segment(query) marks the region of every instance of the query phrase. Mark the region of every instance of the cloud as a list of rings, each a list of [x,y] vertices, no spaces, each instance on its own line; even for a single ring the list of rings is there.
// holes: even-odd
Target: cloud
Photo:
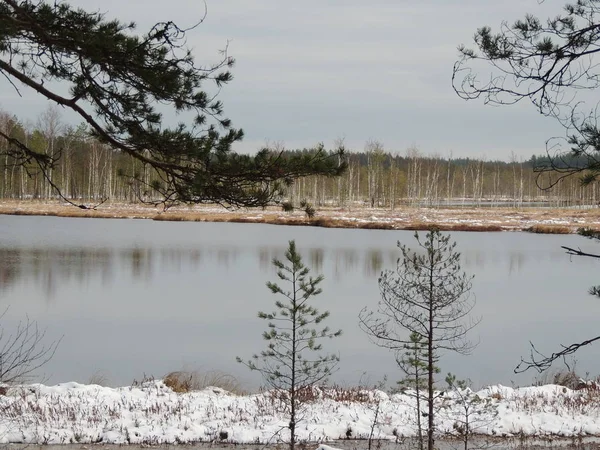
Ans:
[[[520,148],[529,153],[543,146],[545,138],[562,133],[556,124],[540,118],[533,107],[507,107],[500,110],[459,100],[451,88],[451,74],[459,43],[468,43],[477,27],[489,24],[497,27],[503,19],[514,20],[529,12],[538,12],[541,17],[554,16],[561,10],[562,1],[506,0],[502,2],[483,2],[479,0],[373,0],[369,2],[354,0],[307,0],[300,2],[277,0],[207,0],[208,14],[201,25],[189,33],[188,41],[199,63],[210,64],[220,59],[219,51],[229,44],[228,51],[238,61],[233,70],[234,80],[221,93],[226,115],[246,131],[247,140],[237,148],[250,152],[268,140],[285,141],[289,145],[304,146],[345,136],[359,149],[369,137],[381,140],[400,150],[416,142],[434,152],[452,148],[457,157],[484,153],[501,157],[507,148]],[[105,12],[108,17],[137,21],[140,33],[159,21],[172,20],[183,26],[191,26],[204,15],[204,2],[188,0],[107,0],[100,5],[94,0],[71,0],[72,5]],[[2,106],[35,117],[45,106],[36,108],[29,95],[25,101],[4,96]]]

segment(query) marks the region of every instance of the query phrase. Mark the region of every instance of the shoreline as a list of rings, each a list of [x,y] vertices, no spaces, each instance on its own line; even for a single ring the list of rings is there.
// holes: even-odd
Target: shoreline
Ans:
[[[253,445],[285,445],[289,437],[281,432],[287,429],[288,417],[279,393],[267,390],[256,394],[234,394],[214,386],[186,392],[175,392],[162,381],[147,381],[136,385],[114,388],[70,382],[51,386],[36,384],[11,386],[0,399],[3,407],[3,420],[0,426],[0,441],[4,444],[106,446],[126,445],[139,446],[175,446],[182,445],[201,448],[208,445],[239,446],[243,448],[258,448]],[[464,436],[456,426],[468,418],[471,427],[468,438],[471,443],[485,444],[481,448],[494,444],[501,448],[572,447],[600,444],[600,432],[597,384],[578,390],[550,384],[535,387],[511,388],[500,385],[489,386],[478,391],[447,392],[436,400],[436,437],[440,450],[449,450],[464,440]],[[316,450],[319,443],[330,442],[340,449],[364,449],[372,437],[376,448],[396,448],[414,443],[416,436],[414,393],[389,394],[375,389],[353,388],[348,389],[319,387],[312,390],[314,397],[303,400],[302,426],[297,429],[297,442],[307,444],[304,450]],[[474,409],[464,410],[465,401]]]
[[[145,219],[161,221],[256,223],[293,226],[313,226],[331,228],[391,230],[426,230],[434,226],[443,231],[473,231],[477,232],[522,231],[550,234],[574,234],[580,226],[600,229],[600,209],[512,207],[448,208],[401,207],[394,210],[359,206],[342,208],[325,206],[318,208],[316,216],[312,219],[306,218],[303,212],[286,213],[277,207],[229,210],[217,205],[178,206],[165,211],[155,207],[141,204],[107,203],[94,210],[82,209],[60,202],[0,200],[0,215],[20,215],[80,218],[100,218]]]
[[[26,444],[14,443],[8,444],[12,449],[19,450],[34,449],[43,450],[86,450],[91,448],[106,450],[121,450],[125,448],[132,450],[141,450],[150,448],[159,449],[171,449],[175,448],[225,450],[237,449],[242,450],[262,450],[267,449],[284,450],[290,446],[286,443],[251,444],[237,443],[226,443],[218,442],[200,442],[180,444],[109,444],[103,443],[85,444],[81,443],[55,444]],[[491,438],[475,435],[469,439],[469,448],[479,449],[512,450],[578,449],[593,450],[600,449],[600,438],[591,436],[573,438],[557,437],[541,437],[537,438],[525,437],[512,437],[508,438],[496,437]],[[302,450],[319,450],[323,444],[331,446],[336,450],[369,450],[369,439],[345,439],[343,440],[332,440],[321,442],[300,442],[295,445]],[[392,440],[372,439],[373,447],[378,450],[392,450],[417,448],[416,442],[411,440],[399,442]],[[442,450],[458,450],[465,444],[458,438],[442,437],[435,440],[436,447]]]

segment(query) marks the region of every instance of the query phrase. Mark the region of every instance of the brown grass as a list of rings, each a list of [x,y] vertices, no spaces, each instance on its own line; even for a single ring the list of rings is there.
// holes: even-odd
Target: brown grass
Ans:
[[[368,229],[387,230],[400,229],[398,225],[388,222],[363,222],[358,224],[357,228],[364,229]]]
[[[166,211],[146,205],[118,203],[105,203],[96,210],[87,210],[56,202],[24,201],[5,200],[0,202],[0,214],[95,218],[141,218],[163,221],[258,223],[294,226],[312,226],[332,228],[395,230],[428,230],[434,226],[443,231],[465,231],[486,232],[510,230],[525,230],[536,233],[564,234],[573,232],[576,227],[600,228],[600,209],[565,209],[527,208],[517,209],[509,207],[495,208],[438,208],[399,207],[394,210],[354,206],[350,208],[318,207],[317,216],[309,220],[302,212],[284,213],[277,207],[231,210],[211,205],[184,206],[172,208]],[[562,220],[564,225],[546,223],[550,221]]]
[[[499,401],[504,399],[501,393],[497,392],[494,393],[490,394],[490,396],[489,397]]]
[[[419,231],[428,231],[434,228],[436,228],[442,231],[460,231],[483,232],[493,232],[504,231],[503,227],[497,225],[485,224],[461,223],[448,224],[440,223],[424,223],[414,223],[398,228],[401,229]]]
[[[296,394],[298,399],[301,403],[309,403],[326,399],[337,402],[350,403],[367,403],[372,402],[375,398],[375,390],[358,387],[347,388],[334,385],[329,387],[321,386],[305,386],[297,388]],[[270,400],[283,401],[289,401],[290,391],[281,389],[274,389],[272,390],[264,391]]]
[[[570,234],[573,232],[570,227],[560,225],[542,224],[537,224],[525,229],[524,231],[539,234]]]
[[[184,393],[203,390],[208,387],[217,387],[234,394],[243,395],[244,391],[235,376],[218,371],[209,371],[207,372],[182,370],[172,372],[168,374],[163,378],[163,383],[177,393]]]

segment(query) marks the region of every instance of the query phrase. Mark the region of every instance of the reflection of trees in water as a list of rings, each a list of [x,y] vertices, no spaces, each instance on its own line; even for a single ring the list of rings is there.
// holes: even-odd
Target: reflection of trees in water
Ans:
[[[22,280],[31,282],[44,291],[47,299],[52,297],[61,285],[68,282],[84,284],[97,277],[103,286],[108,286],[119,272],[117,266],[135,280],[146,282],[161,273],[195,270],[202,264],[224,267],[231,267],[245,249],[241,247],[187,248],[137,248],[121,249],[89,248],[0,248],[0,293]],[[385,269],[395,270],[399,253],[397,248],[381,249],[374,248],[363,250],[348,248],[329,249],[315,247],[302,250],[315,272],[320,273],[330,268],[336,281],[361,273],[366,280],[375,278]],[[500,267],[500,271],[507,270],[509,275],[520,272],[527,263],[550,259],[564,262],[565,257],[563,251],[528,253],[507,249],[466,250],[462,255],[462,261],[465,268],[484,268],[486,264]],[[284,247],[263,246],[257,249],[258,264],[261,271],[270,271],[272,258],[282,258]]]
[[[356,272],[356,269],[360,262],[360,257],[359,252],[353,249],[340,249],[342,250],[335,251],[333,256],[334,262],[333,270],[334,272],[334,276],[336,280],[343,279],[348,273],[352,273]]]
[[[323,249],[319,248],[313,248],[309,250],[310,267],[312,272],[321,273],[323,272],[324,253]]]
[[[483,269],[487,263],[493,266],[499,266],[506,268],[506,272],[509,275],[517,274],[523,270],[527,264],[554,261],[561,264],[565,262],[565,253],[558,246],[550,252],[528,252],[517,250],[471,250],[461,254],[462,265],[466,268],[478,268]],[[503,269],[501,273],[505,273]]]
[[[20,256],[20,251],[13,249],[0,249],[0,292],[13,284],[19,276]]]
[[[509,258],[509,267],[508,265],[509,274],[517,273],[521,271],[525,262],[525,255],[520,252],[511,252]]]
[[[121,251],[120,258],[130,265],[131,271],[131,275],[133,279],[144,279],[149,280],[152,276],[152,265],[153,253],[151,248],[136,248],[132,249],[128,249]]]
[[[263,272],[268,268],[270,267],[271,259],[271,251],[269,248],[265,247],[261,247],[258,249],[259,267]]]
[[[7,289],[22,279],[31,279],[37,285],[43,289],[48,299],[52,297],[61,283],[73,280],[83,284],[91,277],[99,273],[104,281],[111,277],[110,266],[110,252],[105,249],[56,249],[0,248],[0,291]]]
[[[202,251],[199,249],[191,249],[183,251],[180,249],[163,248],[163,249],[158,250],[163,266],[174,270],[178,272],[182,271],[185,267],[197,268],[200,264],[202,260]]]
[[[368,277],[374,277],[378,276],[381,272],[383,268],[383,259],[382,252],[377,250],[369,250],[366,255],[363,274]]]
[[[99,279],[103,286],[109,285],[118,272],[117,267],[129,267],[131,278],[145,281],[163,271],[169,272],[195,269],[203,261],[201,249],[164,249],[142,248],[125,249],[89,248],[0,248],[0,293],[20,282],[25,282],[33,284],[44,292],[46,299],[52,298],[61,285],[71,282],[84,285],[93,279]],[[216,259],[218,263],[228,265],[235,257],[235,253],[220,249],[205,252],[209,260]]]
[[[330,249],[316,248],[300,249],[301,253],[305,254],[315,272],[323,272],[324,268],[331,267],[334,279],[338,280],[361,273],[366,279],[371,279],[380,275],[381,271],[386,269],[395,270],[400,251],[395,247],[383,250],[375,248],[362,250],[348,248]],[[548,252],[533,253],[529,254],[523,251],[516,250],[512,251],[483,249],[467,250],[461,254],[461,263],[465,268],[484,269],[487,265],[505,267],[499,272],[511,274],[520,272],[529,261],[540,262],[548,259]],[[264,247],[258,248],[258,263],[261,271],[271,271],[271,261],[275,258],[281,258],[284,251],[283,247]],[[559,251],[550,253],[550,260],[564,261],[564,253]]]
[[[163,272],[173,272],[177,273],[187,270],[195,270],[202,264],[215,264],[219,266],[228,267],[239,257],[239,249],[231,248],[152,248],[146,247],[120,250],[119,254],[121,262],[129,266],[131,275],[134,280],[146,281],[158,275]]]
[[[495,261],[497,255],[493,253],[485,255],[483,251],[479,250],[477,250],[461,253],[461,265],[466,268],[484,268],[487,260],[491,260],[493,265]]]
[[[390,263],[394,264],[398,256],[395,251],[384,251],[380,249],[370,249],[366,251],[361,251],[354,249],[346,248],[326,250],[322,248],[314,248],[300,249],[300,253],[306,255],[310,263],[311,270],[317,273],[322,273],[327,265],[331,264],[333,272],[334,278],[338,280],[355,274],[360,272],[367,278],[378,276],[386,263],[386,257]],[[258,249],[258,260],[259,266],[262,271],[266,271],[271,270],[271,261],[275,258],[281,258],[284,251],[283,247],[279,248],[271,247],[262,247]]]

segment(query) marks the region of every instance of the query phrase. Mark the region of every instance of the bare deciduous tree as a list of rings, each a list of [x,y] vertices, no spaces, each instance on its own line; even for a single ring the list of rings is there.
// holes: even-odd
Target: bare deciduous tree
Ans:
[[[35,371],[43,366],[53,357],[61,340],[46,343],[45,330],[39,328],[37,322],[33,321],[27,317],[24,321],[19,322],[16,328],[10,333],[6,330],[4,326],[0,326],[0,383],[11,383],[27,381]],[[7,309],[0,316],[0,321],[6,316]]]

